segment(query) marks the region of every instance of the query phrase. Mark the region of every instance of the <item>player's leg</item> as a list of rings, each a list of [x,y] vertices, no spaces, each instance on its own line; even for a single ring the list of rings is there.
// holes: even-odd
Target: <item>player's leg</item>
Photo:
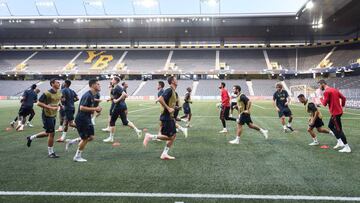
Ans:
[[[127,126],[134,130],[138,137],[139,138],[143,137],[142,136],[142,131],[137,128],[134,123],[128,120],[127,115],[127,110],[122,109],[121,111],[120,109],[120,118],[122,122],[123,125],[126,126]]]
[[[109,125],[110,127],[109,137],[103,140],[103,142],[108,142],[112,143],[114,141],[115,129],[115,125],[116,121],[118,118],[120,114],[120,111],[118,110],[114,110],[116,111],[113,111],[111,116],[110,119]]]
[[[42,132],[29,136],[26,137],[27,141],[27,146],[30,147],[33,140],[35,140],[37,138],[41,138],[49,136],[47,135],[49,134],[45,132],[47,131],[42,131]]]
[[[106,132],[110,132],[110,124],[112,115],[114,110],[114,105],[115,107],[114,103],[112,103],[109,111],[108,124],[108,126],[107,127],[102,129],[102,131]]]
[[[314,127],[313,126],[309,126],[307,130],[308,134],[309,133],[313,140],[313,142],[308,145],[313,146],[319,145],[319,143],[317,139],[317,137],[314,131],[313,132]]]
[[[338,149],[344,147],[344,144],[342,140],[340,134],[339,136],[339,131],[337,129],[335,124],[336,120],[335,116],[331,116],[331,118],[330,118],[328,126],[330,130],[334,133],[337,140],[337,144],[334,147],[334,149]]]
[[[28,121],[26,123],[27,126],[32,127],[34,126],[32,125],[31,122],[35,115],[35,112],[33,108],[32,107],[30,112]]]
[[[60,132],[62,132],[64,127],[65,113],[64,109],[60,109],[59,114],[59,127],[57,131]]]
[[[230,111],[230,107],[226,107],[225,110],[224,117],[225,115],[225,120],[237,121],[235,120],[237,119],[229,116]]]
[[[46,131],[48,134],[48,152],[49,158],[59,158],[59,157],[54,151],[54,145],[55,129],[56,119],[54,118],[45,118],[48,120],[47,123],[48,124],[47,127]]]
[[[226,109],[223,105],[221,108],[220,115],[220,117],[219,117],[221,121],[223,128],[223,130],[218,133],[227,133],[228,131],[226,127],[226,123],[225,118]]]
[[[179,129],[184,135],[186,139],[188,135],[188,129],[184,127],[183,128],[180,124],[176,123],[176,128]]]
[[[288,117],[288,122],[286,126],[289,130],[294,131],[294,128],[293,130],[291,123],[292,125],[293,117],[291,110],[288,108],[287,107],[284,113],[285,116]]]
[[[268,130],[266,130],[258,126],[253,123],[250,116],[249,117],[246,121],[246,123],[250,129],[253,129],[260,132],[265,138],[266,139],[268,139]]]
[[[320,133],[329,134],[335,137],[335,135],[332,131],[328,129],[323,127],[324,125],[323,120],[321,118],[317,118],[315,121],[315,126],[318,132]]]
[[[157,139],[161,140],[166,141],[166,145],[160,157],[160,158],[164,160],[174,159],[176,158],[169,155],[168,156],[168,152],[173,144],[175,140],[176,136],[176,131],[175,120],[171,120],[167,121],[162,121],[161,134],[157,135],[146,133],[144,139],[143,143],[145,147],[146,147],[149,141],[152,140],[157,140]]]
[[[243,124],[242,122],[238,122],[237,124],[236,137],[234,140],[229,141],[229,144],[238,144],[240,143],[240,139],[243,129]]]
[[[81,136],[81,140],[78,146],[78,148],[74,157],[73,160],[77,162],[86,162],[87,160],[83,158],[82,157],[82,153],[84,150],[88,142],[92,141],[94,138],[94,128],[92,124],[90,123],[86,123],[86,125],[84,125],[84,129],[81,129],[81,131],[78,131],[80,136]]]
[[[342,115],[339,115],[335,116],[335,125],[341,140],[342,140],[343,144],[344,144],[344,148],[338,151],[341,152],[350,153],[351,151],[351,149],[349,145],[348,144],[347,139],[344,132],[343,133],[341,118]]]
[[[283,114],[280,118],[280,121],[282,125],[284,133],[285,132],[287,132],[287,129],[285,120],[285,116]]]

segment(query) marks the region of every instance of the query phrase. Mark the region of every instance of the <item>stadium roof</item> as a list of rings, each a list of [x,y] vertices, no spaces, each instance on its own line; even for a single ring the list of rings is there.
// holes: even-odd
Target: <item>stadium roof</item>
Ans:
[[[0,16],[4,17],[37,16],[145,16],[154,16],[195,15],[240,16],[279,15],[295,15],[305,4],[309,0],[231,0],[36,0],[32,1],[16,0],[4,0],[0,2]]]
[[[128,44],[160,43],[164,42],[174,44],[193,43],[267,43],[289,42],[312,43],[335,40],[358,38],[360,31],[360,0],[237,0],[101,0],[0,0],[0,45],[37,44],[47,44],[76,43],[97,44],[118,42]]]

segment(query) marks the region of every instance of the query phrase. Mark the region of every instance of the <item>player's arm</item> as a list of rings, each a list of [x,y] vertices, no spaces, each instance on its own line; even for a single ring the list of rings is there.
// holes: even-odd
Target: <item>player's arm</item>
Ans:
[[[246,105],[246,109],[248,109],[243,112],[245,113],[250,114],[250,112],[251,104],[252,104],[250,100],[249,99]]]
[[[276,111],[280,112],[279,111],[281,110],[277,107],[276,102],[277,101],[273,100],[273,106],[275,107]]]
[[[346,98],[343,94],[339,92],[340,100],[341,98],[341,103],[342,107],[344,107],[346,103]]]
[[[290,96],[287,97],[287,102],[285,104],[287,107],[289,105],[291,100]]]
[[[79,99],[78,95],[74,92],[74,102],[80,101],[79,100]]]
[[[125,100],[125,99],[127,96],[128,95],[124,92],[122,92],[121,96],[117,99],[112,100],[115,102],[113,103],[117,103],[123,100]]]
[[[165,101],[163,96],[160,96],[159,99],[158,98],[160,104],[166,109],[168,109],[166,110],[170,113],[174,112],[174,109],[168,106]]]
[[[319,116],[319,111],[318,111],[314,112],[314,113],[311,117],[309,124],[312,125],[313,125],[315,121]]]
[[[102,110],[103,109],[99,106],[95,107],[90,107],[82,105],[80,105],[80,111],[87,112],[92,112],[97,111],[98,112]]]
[[[186,100],[187,102],[192,104],[192,100],[190,99],[190,95],[191,94],[187,95]]]
[[[82,99],[82,101],[80,103],[80,111],[87,112],[91,112],[91,113],[95,111],[98,112],[99,112],[103,109],[99,106],[95,107],[90,107],[92,103],[91,102],[91,98],[89,97],[85,98],[87,99]]]
[[[54,106],[48,105],[40,101],[38,101],[37,105],[42,108],[44,108],[52,110],[56,110],[60,107],[57,106]]]
[[[26,90],[20,98],[20,103],[22,103],[26,100],[27,96],[27,92]]]
[[[94,101],[97,102],[102,102],[102,100],[100,99],[96,99],[95,97]]]
[[[325,106],[327,106],[327,105],[329,102],[329,93],[326,91],[325,90],[323,97],[320,98],[320,102]]]

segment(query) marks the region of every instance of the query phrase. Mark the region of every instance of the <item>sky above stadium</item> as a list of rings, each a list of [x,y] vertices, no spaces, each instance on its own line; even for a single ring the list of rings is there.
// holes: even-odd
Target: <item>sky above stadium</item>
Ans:
[[[108,15],[185,15],[196,15],[200,14],[209,15],[215,15],[220,14],[224,15],[233,14],[255,14],[272,13],[276,14],[283,13],[296,13],[308,0],[0,0],[0,16],[39,16],[54,16],[59,15],[63,16]]]

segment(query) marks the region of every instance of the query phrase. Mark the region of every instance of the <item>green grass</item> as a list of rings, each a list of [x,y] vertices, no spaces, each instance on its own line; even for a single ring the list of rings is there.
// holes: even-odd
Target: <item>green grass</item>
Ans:
[[[56,160],[47,158],[46,139],[36,139],[30,148],[26,147],[26,136],[42,130],[40,109],[36,107],[36,115],[33,124],[37,127],[25,128],[25,132],[5,131],[18,110],[18,101],[0,101],[0,172],[0,191],[55,191],[78,192],[123,192],[198,193],[231,194],[345,196],[360,196],[360,155],[358,147],[360,143],[360,111],[350,109],[343,117],[343,127],[353,152],[349,154],[341,154],[331,148],[335,143],[335,138],[322,134],[318,136],[321,144],[330,145],[330,150],[307,146],[312,140],[306,131],[307,121],[303,106],[293,104],[292,109],[295,116],[293,126],[297,132],[283,134],[279,120],[270,102],[255,102],[258,106],[253,106],[252,118],[255,123],[269,130],[270,140],[265,140],[258,132],[245,128],[240,145],[228,145],[228,141],[234,138],[236,123],[228,122],[229,136],[217,134],[222,128],[214,102],[196,102],[192,105],[193,117],[193,126],[189,131],[189,136],[186,140],[180,132],[174,146],[169,152],[177,158],[173,161],[163,161],[159,159],[164,146],[164,142],[151,142],[146,149],[142,146],[142,140],[138,139],[133,131],[126,127],[120,126],[120,119],[117,124],[116,138],[121,144],[118,148],[101,141],[109,135],[100,131],[106,124],[109,105],[103,104],[103,115],[97,120],[96,131],[96,140],[90,143],[83,154],[84,158],[88,159],[88,163],[73,163],[72,158],[76,149],[74,145],[68,152],[64,152],[64,144],[55,143],[55,151],[62,157]],[[100,202],[172,202],[176,201],[195,202],[216,202],[220,200],[172,198],[132,198],[70,197],[30,197],[0,196],[0,202]],[[152,102],[142,102],[128,101],[129,117],[139,128],[145,128],[154,133],[158,131],[159,107]],[[322,108],[325,123],[328,123],[329,115],[327,109]],[[78,137],[75,130],[68,133],[69,138]],[[221,200],[223,202],[241,202],[238,200]]]

